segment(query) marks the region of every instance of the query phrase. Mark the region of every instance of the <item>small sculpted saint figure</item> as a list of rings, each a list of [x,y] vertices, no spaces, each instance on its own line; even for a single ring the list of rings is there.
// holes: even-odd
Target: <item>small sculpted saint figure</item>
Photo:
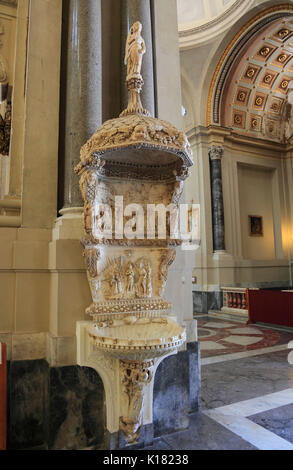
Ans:
[[[138,284],[137,282],[137,293],[138,297],[142,297],[146,295],[147,289],[147,276],[148,276],[146,268],[142,262],[140,265]]]
[[[140,22],[135,22],[130,29],[127,39],[126,43],[125,60],[125,66],[127,63],[127,80],[133,78],[141,78],[141,74],[142,58],[146,51],[145,43],[143,38],[141,36],[142,26]]]
[[[127,294],[132,294],[134,289],[134,271],[132,263],[128,263],[130,264],[128,265],[125,273],[126,277],[126,289],[125,289]]]

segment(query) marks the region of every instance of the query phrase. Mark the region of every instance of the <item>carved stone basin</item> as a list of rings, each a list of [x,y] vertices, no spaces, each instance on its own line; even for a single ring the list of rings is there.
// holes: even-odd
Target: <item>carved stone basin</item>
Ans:
[[[139,361],[141,362],[163,356],[179,348],[185,342],[186,338],[185,329],[169,318],[143,318],[127,317],[120,325],[118,321],[112,326],[104,324],[94,325],[88,328],[88,332],[94,343],[95,347],[106,352],[112,356],[123,361]]]

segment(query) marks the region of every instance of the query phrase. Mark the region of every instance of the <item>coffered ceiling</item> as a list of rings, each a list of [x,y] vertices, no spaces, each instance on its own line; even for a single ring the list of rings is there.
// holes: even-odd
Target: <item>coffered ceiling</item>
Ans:
[[[227,76],[225,88],[222,99],[220,120],[221,125],[235,129],[236,133],[278,141],[284,141],[284,127],[286,119],[287,97],[288,88],[293,76],[293,17],[279,19],[268,26],[249,42],[239,54]]]

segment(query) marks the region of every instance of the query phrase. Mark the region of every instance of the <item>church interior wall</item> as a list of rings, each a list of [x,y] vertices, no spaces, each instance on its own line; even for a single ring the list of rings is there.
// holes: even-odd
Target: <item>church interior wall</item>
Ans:
[[[95,370],[77,366],[76,349],[76,322],[86,320],[85,311],[91,300],[80,240],[83,232],[81,215],[57,221],[58,197],[58,185],[61,179],[59,125],[62,133],[60,96],[65,90],[60,85],[62,34],[62,3],[58,0],[22,0],[13,6],[15,29],[15,65],[12,131],[10,150],[10,165],[5,192],[5,204],[0,206],[0,295],[3,300],[0,307],[0,341],[7,343],[9,364],[8,373],[8,448],[51,448],[66,449],[120,447],[119,436],[106,434],[105,395],[104,384]],[[167,291],[176,305],[175,311],[181,324],[192,325],[188,328],[192,349],[179,352],[176,358],[167,358],[164,367],[164,382],[155,379],[154,404],[156,418],[150,434],[157,436],[181,426],[181,419],[187,425],[189,412],[198,408],[200,392],[199,371],[189,364],[188,357],[199,358],[196,327],[193,323],[191,284],[192,265],[188,267],[189,257],[179,253],[178,260],[171,270]],[[160,0],[160,7],[154,2],[154,29],[156,62],[157,114],[181,128],[181,101],[180,68],[177,29],[176,0]],[[103,120],[118,116],[121,105],[120,48],[114,45],[119,37],[119,13],[115,18],[113,32],[109,26],[113,11],[113,2],[102,1],[103,23],[103,78],[101,114]],[[174,375],[174,368],[182,372],[173,388],[178,397],[184,397],[181,408],[178,400],[162,400]],[[168,429],[163,429],[163,417],[172,410]],[[178,286],[178,278],[181,287],[179,296],[173,295]],[[0,12],[7,7],[0,2]],[[147,431],[141,434],[147,439]],[[62,202],[59,195],[59,209]]]
[[[182,73],[182,85],[183,105],[187,114],[183,117],[185,129],[192,143],[197,162],[191,173],[191,177],[187,185],[187,199],[201,205],[201,245],[194,255],[193,283],[194,311],[207,311],[213,304],[216,311],[222,307],[220,287],[227,286],[258,287],[288,287],[290,283],[290,260],[292,245],[290,231],[292,199],[289,193],[289,185],[287,181],[291,178],[292,170],[288,159],[289,147],[279,146],[265,142],[261,146],[257,136],[246,139],[237,138],[237,129],[230,133],[226,123],[218,129],[212,126],[208,127],[206,122],[211,80],[224,52],[245,24],[252,24],[252,18],[259,14],[261,18],[265,10],[271,8],[276,12],[282,2],[254,2],[250,9],[237,20],[205,45],[198,44],[191,45],[192,35],[188,44],[186,33],[180,40],[180,54]],[[210,181],[209,159],[208,152],[211,145],[221,145],[225,153],[222,159],[222,176],[225,222],[225,254],[214,253],[213,245],[211,201],[210,186],[205,182]],[[256,239],[248,235],[248,201],[258,200],[259,210],[270,224],[265,237]],[[244,183],[244,172],[252,176]],[[241,56],[235,61],[239,64]],[[253,185],[253,179],[259,182]],[[227,104],[232,100],[227,97]]]
[[[118,446],[119,436],[108,436],[106,430],[104,383],[95,370],[76,365],[76,322],[86,320],[85,309],[90,303],[90,295],[80,243],[82,236],[82,223],[80,213],[71,219],[58,217],[58,183],[60,192],[60,143],[59,139],[60,109],[60,86],[62,23],[61,0],[22,0],[17,7],[0,1],[0,16],[4,29],[4,46],[8,53],[8,75],[13,91],[13,110],[10,155],[1,161],[2,198],[7,202],[0,209],[0,340],[7,344],[9,364],[9,444],[11,448],[76,448]],[[226,127],[207,126],[206,115],[211,78],[224,51],[235,35],[255,14],[283,2],[255,0],[251,8],[227,30],[197,47],[178,48],[176,0],[153,1],[156,114],[181,129],[183,123],[196,159],[184,193],[184,201],[201,205],[201,244],[193,254],[179,252],[176,263],[171,269],[166,294],[175,305],[174,310],[180,323],[188,327],[189,343],[186,350],[164,360],[154,384],[154,432],[156,436],[187,425],[189,411],[198,409],[200,393],[198,345],[192,311],[203,312],[221,309],[222,303],[221,286],[267,287],[287,287],[291,284],[289,264],[293,256],[293,164],[291,147],[256,139],[239,138]],[[115,46],[120,34],[119,7],[113,18],[112,12],[118,0],[102,0],[102,68],[101,117],[103,121],[117,116],[121,108],[121,50]],[[213,246],[212,203],[210,181],[209,149],[213,144],[224,148],[222,163],[226,253],[214,253]],[[261,215],[264,220],[265,238],[252,238],[248,234],[248,215]],[[169,388],[177,370],[178,375],[174,388]],[[182,120],[182,104],[187,112]],[[82,405],[83,400],[89,404],[85,410]],[[170,422],[163,421],[167,414]]]

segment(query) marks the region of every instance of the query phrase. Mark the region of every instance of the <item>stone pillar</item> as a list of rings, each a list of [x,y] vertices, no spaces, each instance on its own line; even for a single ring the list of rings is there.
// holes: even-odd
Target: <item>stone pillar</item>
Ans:
[[[222,183],[222,175],[221,160],[223,156],[224,151],[223,147],[212,146],[209,150],[210,166],[211,189],[212,205],[213,234],[213,247],[214,251],[225,251],[225,237],[224,214],[223,194]]]
[[[155,116],[155,102],[154,79],[153,47],[152,34],[152,25],[151,0],[121,0],[121,111],[127,108],[128,98],[128,92],[125,84],[127,71],[126,66],[124,63],[125,53],[125,46],[128,33],[130,28],[135,21],[140,21],[143,27],[142,32],[142,37],[144,38],[146,46],[146,52],[143,59],[142,70],[141,74],[142,74],[144,81],[144,86],[141,95],[142,105],[150,112],[152,116]]]
[[[78,208],[83,206],[82,198],[80,192],[78,178],[74,173],[74,167],[79,162],[80,150],[81,146],[88,140],[101,124],[102,118],[102,106],[101,99],[102,93],[101,20],[101,0],[63,0],[63,40],[61,86],[61,124],[60,153],[64,160],[63,169],[63,197],[60,195],[63,200],[63,207],[60,212],[63,216],[71,213],[78,212]]]
[[[51,229],[56,217],[57,209],[58,142],[59,126],[59,101],[61,33],[61,20],[62,12],[60,0],[30,0],[28,5],[29,11],[29,19],[27,35],[22,34],[22,39],[27,39],[25,67],[16,68],[16,75],[18,70],[25,71],[25,103],[18,94],[17,102],[25,117],[21,128],[19,120],[17,126],[18,138],[18,150],[21,145],[22,159],[21,165],[22,177],[22,191],[21,206],[22,228]],[[22,12],[22,29],[26,20],[26,10]],[[20,52],[25,53],[25,46]],[[24,2],[18,2],[24,7]],[[14,132],[14,125],[13,123],[12,136]]]

